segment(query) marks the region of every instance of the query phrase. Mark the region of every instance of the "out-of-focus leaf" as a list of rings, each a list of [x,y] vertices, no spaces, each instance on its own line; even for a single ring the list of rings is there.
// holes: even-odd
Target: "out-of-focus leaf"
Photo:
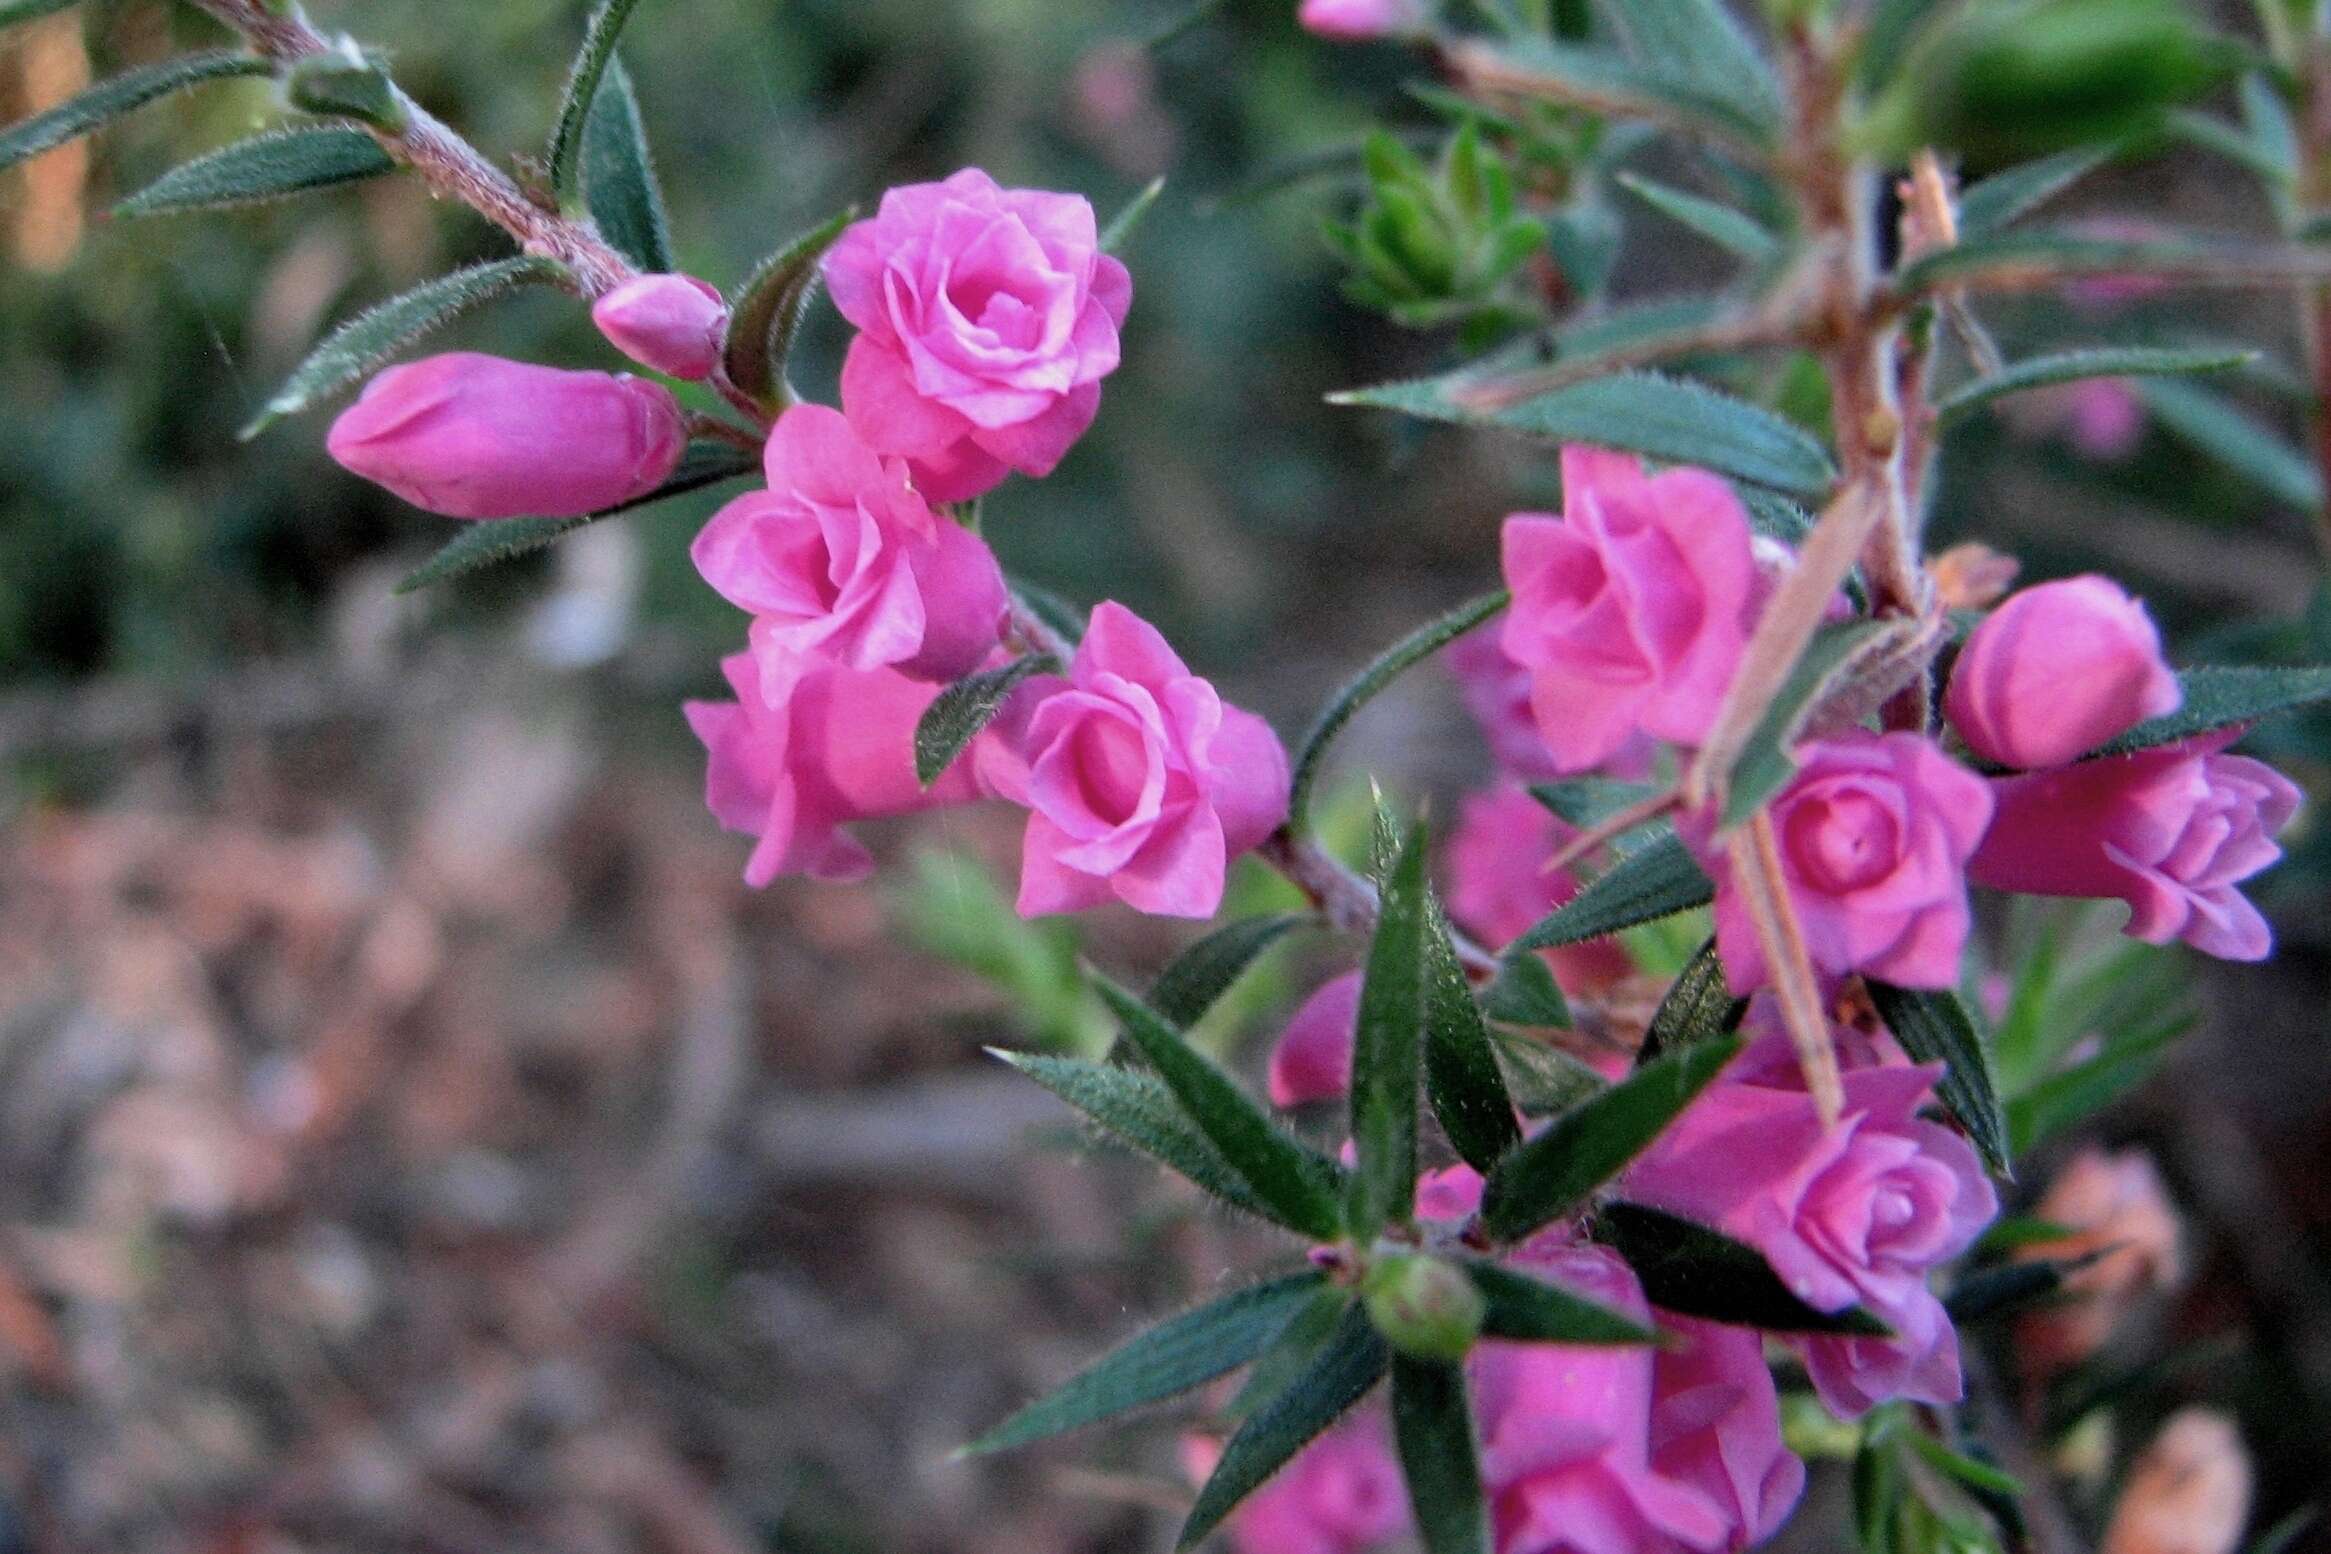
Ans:
[[[1942,1062],[1946,1071],[1936,1087],[1938,1099],[1967,1132],[1993,1172],[2005,1176],[2011,1172],[2009,1127],[1997,1091],[1987,1050],[1967,1008],[1953,991],[1902,989],[1872,979],[1866,983],[1880,1017],[1909,1056],[1918,1062]]]
[[[1483,1336],[1510,1340],[1597,1345],[1631,1345],[1657,1342],[1657,1332],[1622,1313],[1576,1295],[1556,1285],[1493,1263],[1467,1264],[1467,1271],[1486,1302],[1482,1325]]]
[[[1088,1060],[994,1051],[996,1056],[1022,1072],[1113,1133],[1229,1205],[1263,1219],[1284,1223],[1188,1120],[1165,1085],[1154,1076]]]
[[[1162,193],[1166,182],[1163,176],[1155,178],[1130,200],[1107,224],[1099,234],[1099,246],[1103,252],[1114,254],[1121,252],[1142,220]]]
[[[0,30],[56,13],[81,2],[79,0],[0,0]]]
[[[1494,99],[1510,96],[1533,97],[1584,108],[1617,119],[1637,118],[1686,127],[1745,150],[1761,154],[1775,143],[1778,119],[1725,83],[1702,78],[1676,57],[1629,59],[1615,50],[1529,39],[1474,44],[1462,68]]]
[[[925,709],[916,726],[914,743],[917,779],[925,788],[937,780],[993,719],[1014,688],[1033,675],[1059,672],[1059,661],[1048,653],[1029,653],[1003,666],[970,674],[948,685]]]
[[[2005,1128],[2015,1150],[2030,1150],[2064,1128],[2093,1115],[2136,1088],[2157,1071],[2171,1043],[2195,1022],[2190,1012],[2181,1012],[2148,1027],[2115,1032],[2101,1051],[2070,1068],[2044,1078],[2007,1102]]]
[[[552,192],[562,198],[572,191],[583,154],[586,124],[615,53],[617,42],[638,0],[602,0],[586,23],[585,34],[564,88],[546,162]]]
[[[1395,1438],[1415,1518],[1426,1554],[1484,1554],[1489,1546],[1488,1519],[1463,1365],[1460,1361],[1424,1359],[1396,1353],[1391,1359],[1391,1401]]]
[[[670,273],[678,269],[671,247],[668,218],[634,88],[620,57],[612,57],[584,124],[581,158],[581,179],[585,205],[604,238],[647,273]]]
[[[1531,786],[1529,792],[1547,809],[1572,826],[1588,830],[1619,813],[1654,796],[1659,791],[1656,785],[1591,776],[1567,778]]]
[[[1567,1029],[1572,1021],[1566,999],[1546,962],[1533,952],[1521,951],[1500,958],[1497,976],[1482,995],[1479,1007],[1489,1018],[1504,1024],[1546,1029]]]
[[[1509,946],[1509,952],[1573,944],[1706,905],[1713,899],[1714,886],[1671,827],[1661,824],[1654,839],[1628,853]]]
[[[1437,1120],[1460,1158],[1484,1173],[1520,1140],[1513,1100],[1506,1087],[1488,1031],[1456,955],[1445,917],[1435,904],[1427,923],[1424,1058],[1425,1088]]]
[[[1721,818],[1725,828],[1740,825],[1787,786],[1798,770],[1792,747],[1804,723],[1855,657],[1899,629],[1893,622],[1853,621],[1824,628],[1807,644],[1794,669],[1750,735],[1735,766]]]
[[[1962,239],[1995,234],[2112,158],[2116,151],[2110,147],[2089,147],[2067,151],[2011,166],[1970,185],[1961,196],[1958,215]]]
[[[1780,252],[1780,239],[1748,215],[1728,205],[1624,171],[1614,180],[1654,209],[1740,259],[1758,267],[1768,263]]]
[[[1537,1119],[1560,1114],[1606,1088],[1609,1082],[1588,1064],[1549,1043],[1511,1031],[1492,1032],[1511,1093],[1526,1117]]]
[[[114,206],[116,216],[138,216],[249,205],[362,180],[395,170],[395,162],[368,133],[353,128],[329,127],[281,131],[238,142],[178,166]]]
[[[1200,939],[1176,956],[1158,976],[1146,1001],[1170,1022],[1185,1029],[1198,1023],[1258,957],[1292,930],[1318,920],[1307,913],[1285,913],[1239,918]]]
[[[1713,937],[1703,944],[1671,986],[1654,1015],[1638,1053],[1638,1064],[1653,1059],[1674,1048],[1731,1035],[1738,1029],[1748,1001],[1734,997],[1727,986]]]
[[[0,170],[87,134],[149,103],[201,84],[222,79],[273,74],[273,65],[265,58],[233,51],[212,51],[178,56],[113,77],[50,109],[0,131]]]
[[[2257,359],[2259,352],[2245,349],[2205,348],[2171,349],[2137,347],[2107,348],[2070,351],[2025,359],[1957,387],[1935,400],[1934,410],[1946,424],[1979,407],[2006,396],[2049,385],[2094,378],[2166,376],[2214,372],[2241,367]]]
[[[2153,379],[2136,383],[2136,391],[2154,416],[2170,431],[2289,507],[2312,512],[2323,498],[2316,471],[2308,458],[2232,402],[2200,385],[2176,379]]]
[[[1670,64],[1685,70],[1693,81],[1733,102],[1744,116],[1758,123],[1776,124],[1782,111],[1782,95],[1772,67],[1721,0],[1601,0],[1596,7],[1634,60]]]
[[[1426,878],[1427,829],[1421,822],[1410,831],[1385,882],[1377,926],[1369,950],[1356,1014],[1349,1132],[1358,1157],[1347,1194],[1346,1225],[1356,1238],[1368,1242],[1388,1224],[1408,1224],[1413,1216],[1416,1172],[1417,1102],[1425,1005],[1427,928],[1432,908]]]
[[[1612,1203],[1599,1210],[1592,1227],[1594,1238],[1617,1251],[1638,1274],[1651,1305],[1688,1316],[1771,1331],[1888,1336],[1887,1326],[1857,1306],[1835,1314],[1818,1311],[1796,1297],[1755,1248],[1681,1217],[1632,1203]]]
[[[795,331],[817,284],[819,260],[856,216],[853,206],[795,238],[764,260],[733,298],[722,358],[731,384],[764,404],[777,405],[789,395],[784,377]]]
[[[2198,284],[2279,286],[2331,278],[2331,254],[2303,247],[2210,240],[2181,236],[2156,239],[2103,237],[2063,231],[2023,230],[1970,238],[1912,261],[1896,273],[1895,286],[1909,296],[1948,286],[1978,286],[1995,290],[2028,290],[2086,276],[2160,275]]]
[[[1955,1323],[1966,1325],[2049,1298],[2062,1289],[2066,1275],[2075,1264],[2073,1260],[2027,1259],[1995,1265],[1960,1277],[1944,1299],[1945,1308]]]
[[[2096,752],[2100,755],[2120,754],[2166,744],[2233,725],[2250,723],[2331,699],[2331,665],[2281,668],[2203,667],[2185,671],[2179,676],[2185,699],[2178,711],[2140,723]]]

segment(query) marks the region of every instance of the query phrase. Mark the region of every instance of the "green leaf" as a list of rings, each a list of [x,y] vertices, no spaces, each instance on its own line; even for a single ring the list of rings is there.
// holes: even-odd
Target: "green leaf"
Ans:
[[[387,133],[402,133],[410,126],[411,108],[379,61],[350,50],[299,57],[288,66],[283,81],[283,96],[294,107],[311,114],[353,119]]]
[[[1188,1550],[1214,1531],[1238,1504],[1353,1407],[1385,1374],[1391,1357],[1387,1344],[1373,1329],[1365,1312],[1356,1304],[1348,1308],[1322,1351],[1285,1389],[1263,1402],[1230,1439],[1182,1528],[1176,1548]]]
[[[1961,196],[1958,211],[1961,240],[1995,234],[2117,155],[2116,146],[2074,149],[2012,166],[1968,186]]]
[[[1406,1225],[1412,1220],[1416,1177],[1417,1102],[1426,986],[1425,946],[1431,904],[1426,880],[1427,830],[1421,822],[1410,831],[1385,882],[1379,918],[1368,955],[1356,1015],[1349,1131],[1356,1148],[1357,1166],[1350,1179],[1345,1224],[1356,1239],[1370,1241],[1388,1224]]]
[[[2183,109],[2168,114],[2163,126],[2170,134],[2198,148],[2222,156],[2269,184],[2289,186],[2290,168],[2278,161],[2272,149],[2260,143],[2243,129],[2199,110]]]
[[[1603,0],[1598,7],[1631,56],[1639,62],[1673,63],[1701,88],[1733,103],[1746,120],[1777,127],[1782,114],[1782,93],[1771,66],[1721,0]]]
[[[1501,1242],[1516,1242],[1540,1227],[1583,1206],[1593,1192],[1617,1175],[1673,1121],[1740,1050],[1740,1040],[1715,1039],[1660,1057],[1567,1112],[1507,1156],[1486,1179],[1480,1218],[1491,1235]]]
[[[1049,653],[1029,653],[1004,666],[977,672],[951,683],[925,709],[917,723],[914,738],[916,772],[919,781],[926,789],[944,773],[996,715],[1014,688],[1035,674],[1060,672],[1058,660]]]
[[[1748,1000],[1733,997],[1727,985],[1715,941],[1711,936],[1693,956],[1671,986],[1654,1015],[1638,1053],[1639,1064],[1673,1049],[1731,1035],[1738,1030]]]
[[[2319,1505],[2306,1505],[2288,1514],[2259,1535],[2245,1550],[2243,1554],[2286,1554],[2295,1545],[2299,1535],[2307,1530],[2322,1513]]]
[[[1289,828],[1301,832],[1307,820],[1310,796],[1328,748],[1352,717],[1399,675],[1505,607],[1511,596],[1501,589],[1460,606],[1409,633],[1378,656],[1328,702],[1304,738],[1291,785]]]
[[[1436,903],[1427,926],[1424,1056],[1425,1091],[1441,1128],[1460,1158],[1484,1173],[1521,1140],[1512,1096],[1507,1089],[1487,1027],[1454,950],[1445,918]]]
[[[2309,459],[2234,403],[2199,385],[2172,379],[2153,379],[2134,385],[2149,410],[2172,432],[2289,507],[2310,511],[2321,505],[2323,495],[2316,471]]]
[[[1448,377],[1410,381],[1331,395],[1331,402],[1389,409],[1433,420],[1513,431],[1555,443],[1581,442],[1641,454],[1666,462],[1690,464],[1790,494],[1819,499],[1836,476],[1828,455],[1816,439],[1777,415],[1697,383],[1642,373],[1625,373],[1581,383],[1510,406],[1482,409],[1467,402],[1466,391],[1477,375],[1465,371]]]
[[[1781,250],[1778,237],[1746,214],[1722,203],[1628,172],[1620,172],[1614,180],[1656,210],[1740,259],[1760,267],[1772,261]]]
[[[1493,1263],[1468,1263],[1466,1270],[1487,1302],[1481,1330],[1484,1336],[1506,1340],[1591,1345],[1630,1345],[1656,1343],[1657,1331],[1617,1311],[1574,1294],[1561,1287]]]
[[[1255,960],[1292,929],[1319,921],[1310,913],[1286,913],[1240,918],[1198,940],[1175,957],[1159,975],[1148,994],[1147,1003],[1171,1023],[1184,1029],[1197,1025]]]
[[[705,441],[690,445],[672,476],[652,492],[590,514],[555,518],[531,517],[490,520],[467,524],[431,558],[396,585],[396,594],[407,594],[546,547],[571,532],[598,521],[729,480],[758,473],[760,459],[726,443]]]
[[[2170,743],[2234,725],[2250,723],[2331,699],[2331,665],[2281,668],[2203,667],[2185,671],[2179,677],[2185,699],[2178,711],[2142,722],[2094,753],[2098,755],[2120,754]]]
[[[1493,74],[1499,94],[1546,98],[1614,118],[1640,118],[1693,130],[1748,152],[1762,154],[1776,142],[1777,120],[1725,85],[1701,77],[1673,57],[1630,59],[1614,50],[1533,40],[1520,40],[1481,47],[1495,59],[1476,75]]]
[[[1256,1358],[1276,1341],[1324,1283],[1324,1273],[1308,1271],[1243,1289],[1144,1331],[1046,1397],[1022,1409],[963,1450],[968,1455],[1011,1449],[1161,1401],[1206,1383]]]
[[[2080,1260],[2030,1259],[1998,1264],[1969,1274],[1957,1280],[1943,1302],[1953,1322],[1963,1325],[2026,1306],[2059,1293],[2069,1270]]]
[[[0,0],[0,30],[32,21],[63,10],[79,2],[79,0]]]
[[[2331,277],[2331,254],[2302,247],[2178,237],[2155,239],[2113,239],[2060,231],[2023,230],[1970,238],[1917,259],[1899,269],[1893,282],[1900,293],[1916,295],[1946,286],[1983,284],[1999,289],[2024,289],[2085,276],[2164,274],[2192,284],[2276,286]]]
[[[1580,1059],[1548,1043],[1510,1031],[1494,1031],[1493,1035],[1511,1091],[1525,1116],[1538,1120],[1564,1112],[1609,1087],[1603,1076]]]
[[[1395,1438],[1415,1518],[1426,1554],[1485,1554],[1489,1546],[1488,1517],[1462,1361],[1422,1359],[1396,1353],[1391,1360],[1391,1404]]]
[[[1651,1305],[1690,1317],[1778,1332],[1825,1333],[1884,1337],[1891,1331],[1859,1306],[1831,1314],[1818,1311],[1794,1295],[1757,1249],[1690,1220],[1642,1205],[1612,1202],[1599,1211],[1591,1230],[1595,1239],[1617,1251],[1637,1273]]]
[[[790,396],[784,377],[793,337],[818,281],[818,262],[856,216],[855,207],[843,211],[783,246],[762,262],[733,299],[724,350],[724,366],[732,384],[758,401],[777,406]]]
[[[1559,818],[1578,829],[1591,829],[1623,811],[1652,797],[1660,791],[1656,785],[1586,775],[1531,786],[1529,791],[1535,799]]]
[[[182,55],[108,79],[61,104],[0,132],[0,170],[97,130],[113,120],[164,97],[213,80],[273,74],[272,62],[254,55],[224,50]]]
[[[1953,991],[1901,989],[1869,978],[1866,984],[1882,1021],[1913,1061],[1945,1063],[1946,1071],[1936,1088],[1939,1100],[1971,1138],[1995,1174],[2011,1175],[2010,1133],[1997,1091],[1986,1047],[1966,1006]]]
[[[1857,65],[1857,80],[1866,92],[1873,92],[1893,78],[1932,15],[1949,0],[1876,0],[1868,9]]]
[[[1499,1023],[1541,1029],[1567,1029],[1572,1021],[1566,998],[1545,961],[1534,952],[1522,951],[1500,957],[1497,976],[1481,996],[1480,1011]]]
[[[670,243],[668,217],[631,79],[619,58],[612,58],[584,126],[581,175],[585,205],[604,239],[647,273],[672,273],[678,268]]]
[[[1859,654],[1900,629],[1893,622],[1853,621],[1821,629],[1806,646],[1795,667],[1742,748],[1721,815],[1721,825],[1727,829],[1744,823],[1764,804],[1785,789],[1798,770],[1793,748],[1802,727]]]
[[[355,384],[408,345],[467,310],[525,283],[560,283],[568,274],[563,266],[547,258],[525,256],[470,267],[439,278],[382,303],[335,329],[302,363],[239,436],[247,440],[285,416],[300,413],[319,401]]]
[[[1098,990],[1133,1042],[1220,1157],[1248,1183],[1276,1220],[1318,1241],[1334,1240],[1344,1228],[1338,1197],[1345,1176],[1341,1168],[1280,1128],[1257,1103],[1152,1009],[1106,979],[1097,980]]]
[[[369,134],[353,128],[325,127],[266,134],[229,145],[173,169],[114,207],[114,215],[129,217],[250,205],[375,177],[394,170],[396,163]]]
[[[1099,244],[1101,251],[1114,255],[1121,252],[1135,230],[1162,193],[1166,180],[1162,175],[1155,178],[1140,191],[1100,231]]]
[[[2037,357],[2010,364],[1996,373],[1974,379],[1939,397],[1933,408],[1945,424],[1999,398],[2043,386],[2093,378],[2162,376],[2222,371],[2244,366],[2257,359],[2260,353],[2245,349],[2203,348],[2175,349],[2132,347],[2077,350]]]
[[[1624,856],[1509,946],[1508,951],[1557,947],[1580,942],[1703,906],[1713,900],[1714,885],[1669,825],[1660,824],[1649,841]]]
[[[989,1050],[1115,1135],[1230,1206],[1276,1223],[1278,1216],[1221,1157],[1212,1144],[1189,1123],[1165,1085],[1153,1075],[1087,1060]]]
[[[617,41],[638,0],[602,0],[587,22],[583,40],[566,82],[546,161],[551,191],[562,200],[572,192],[583,153],[586,123],[614,55]]]
[[[2173,1042],[2196,1022],[2191,1012],[2176,1013],[2149,1028],[2117,1032],[2103,1050],[2072,1067],[2044,1078],[2013,1098],[2006,1107],[2006,1131],[2017,1151],[2033,1149],[2066,1127],[2088,1118],[2141,1085],[2157,1071]]]

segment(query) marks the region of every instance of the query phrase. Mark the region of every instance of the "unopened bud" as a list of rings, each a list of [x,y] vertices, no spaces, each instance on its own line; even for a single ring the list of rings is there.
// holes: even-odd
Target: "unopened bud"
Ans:
[[[2250,1458],[2231,1419],[2209,1410],[2190,1408],[2174,1414],[2133,1467],[2100,1548],[2100,1554],[2229,1554],[2239,1543],[2249,1515],[2254,1480]]]
[[[600,298],[591,311],[594,322],[606,338],[634,361],[681,379],[698,380],[708,377],[719,360],[729,312],[719,292],[706,282],[680,274],[650,274],[639,277]]]
[[[1419,1358],[1453,1360],[1463,1358],[1479,1335],[1486,1305],[1478,1289],[1459,1267],[1422,1254],[1397,1254],[1377,1261],[1362,1281],[1362,1291],[1371,1320],[1387,1341],[1402,1352]]]

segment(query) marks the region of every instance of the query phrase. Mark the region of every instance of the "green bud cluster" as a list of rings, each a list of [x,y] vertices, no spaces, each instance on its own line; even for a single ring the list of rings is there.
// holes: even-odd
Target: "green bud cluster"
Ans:
[[[1499,155],[1483,142],[1477,125],[1467,122],[1452,138],[1435,167],[1390,134],[1378,131],[1367,145],[1368,200],[1351,225],[1330,225],[1326,236],[1351,267],[1344,291],[1354,301],[1412,327],[1426,327],[1463,318],[1490,306],[1499,288],[1546,239],[1542,224],[1517,211],[1511,174]]]

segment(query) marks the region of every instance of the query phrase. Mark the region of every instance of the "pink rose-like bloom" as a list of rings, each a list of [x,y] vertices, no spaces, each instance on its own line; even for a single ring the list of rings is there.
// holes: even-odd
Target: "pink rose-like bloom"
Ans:
[[[1243,1554],[1361,1554],[1407,1534],[1411,1525],[1408,1496],[1390,1436],[1389,1422],[1381,1408],[1369,1407],[1355,1412],[1313,1441],[1234,1511],[1225,1526],[1230,1541]],[[1183,1440],[1184,1465],[1194,1481],[1203,1481],[1221,1455],[1218,1442],[1192,1436]]]
[[[1491,756],[1499,768],[1525,781],[1544,781],[1561,775],[1538,729],[1530,704],[1531,671],[1508,656],[1501,644],[1502,616],[1455,639],[1444,652],[1444,664],[1458,684],[1460,697],[1490,746]]]
[[[1895,734],[1855,734],[1808,742],[1798,749],[1799,773],[1769,807],[1783,872],[1813,967],[1827,973],[1861,972],[1904,987],[1954,987],[1970,923],[1965,868],[1992,817],[1991,788],[1919,734]],[[1717,943],[1731,991],[1740,996],[1766,984],[1770,974],[1711,812],[1682,816],[1677,828],[1716,880]]]
[[[848,350],[842,376],[843,408],[871,447],[907,458],[930,500],[963,500],[994,487],[1010,468],[1032,476],[1047,475],[1095,418],[1102,379],[1119,364],[1118,331],[1132,300],[1130,274],[1118,260],[1099,251],[1094,211],[1081,196],[1001,188],[983,171],[968,168],[939,183],[905,186],[886,193],[875,216],[850,226],[823,260],[823,273],[838,311],[861,331]]]
[[[1340,41],[1360,41],[1415,33],[1425,26],[1431,11],[1425,0],[1303,0],[1297,11],[1299,24],[1316,35]]]
[[[1272,1050],[1267,1073],[1268,1096],[1275,1106],[1285,1108],[1343,1096],[1350,1088],[1356,1040],[1356,1020],[1363,975],[1357,971],[1338,976],[1316,990],[1294,1013]]]
[[[2124,932],[2157,945],[2179,938],[2214,957],[2241,961],[2263,960],[2272,949],[2272,929],[2237,887],[2281,858],[2274,838],[2295,814],[2303,795],[2288,779],[2260,761],[2221,753],[2243,732],[2238,727],[2163,746],[1993,782],[1999,813],[1969,868],[1973,879],[1989,887],[2032,894],[2124,900],[2133,912]]]
[[[994,762],[992,780],[1002,794],[1032,809],[1025,836],[1018,909],[1025,917],[1077,910],[1115,899],[1151,914],[1203,918],[1218,910],[1230,859],[1258,845],[1286,816],[1290,775],[1285,751],[1266,723],[1253,714],[1222,702],[1209,681],[1192,674],[1157,630],[1118,603],[1097,606],[1065,680],[1041,676],[1018,690],[1001,724],[1018,730],[1019,763]]]
[[[1532,709],[1558,771],[1581,772],[1609,760],[1638,732],[1688,746],[1704,738],[1743,653],[1761,586],[1745,512],[1728,484],[1703,470],[1674,468],[1648,479],[1631,456],[1570,446],[1562,452],[1564,515],[1516,514],[1503,529],[1503,572],[1514,597],[1501,635],[1505,652],[1532,672]]]
[[[338,416],[327,437],[327,450],[340,465],[428,511],[457,518],[576,517],[642,497],[664,483],[678,463],[688,440],[680,409],[666,388],[625,375],[555,369],[473,353],[447,353],[387,369],[373,378],[355,404]]]
[[[709,376],[719,361],[729,309],[717,289],[702,280],[679,274],[642,275],[600,298],[592,308],[592,320],[606,338],[633,361],[681,379],[699,380]]]
[[[2027,770],[2061,765],[2125,732],[2142,720],[2175,711],[2182,701],[2181,686],[2163,658],[2159,634],[2143,604],[2106,577],[2086,575],[2030,587],[2013,595],[1974,629],[1955,663],[1945,698],[1945,713],[1976,754],[2002,765]]]
[[[959,761],[926,790],[916,780],[913,750],[914,727],[939,688],[886,669],[855,670],[805,655],[777,666],[775,672],[738,653],[721,662],[737,702],[688,702],[683,711],[709,756],[706,804],[725,828],[759,838],[745,870],[746,883],[758,888],[783,875],[802,874],[830,882],[862,878],[871,868],[871,856],[841,827],[847,822],[902,814],[979,797],[967,763]]]
[[[1962,1391],[1956,1334],[1928,1283],[1928,1271],[1964,1251],[1997,1213],[1997,1198],[1972,1147],[1954,1131],[1920,1117],[1943,1066],[1890,1063],[1851,1068],[1841,1075],[1846,1105],[1837,1124],[1825,1128],[1783,1033],[1762,1036],[1640,1157],[1621,1182],[1625,1197],[1693,1219],[1758,1248],[1797,1298],[1824,1312],[1861,1305],[1894,1329],[1892,1338],[1807,1337],[1795,1340],[1825,1406],[1848,1418],[1894,1396],[1941,1404],[1957,1400]]]
[[[755,615],[752,649],[765,664],[810,651],[857,670],[890,666],[917,679],[950,681],[970,672],[997,646],[1007,603],[1001,569],[984,543],[958,523],[934,513],[909,482],[901,460],[879,458],[862,444],[843,415],[821,405],[789,408],[772,431],[764,456],[769,488],[737,498],[712,517],[690,551],[700,573],[726,600]]]
[[[1577,880],[1565,871],[1546,871],[1543,863],[1575,832],[1518,784],[1508,783],[1464,800],[1445,855],[1451,920],[1495,949],[1504,946],[1577,893]],[[1605,939],[1546,952],[1546,959],[1565,991],[1580,992],[1607,986],[1632,970],[1628,954],[1616,940]]]
[[[1752,1330],[1663,1315],[1658,1323],[1668,1342],[1655,1356],[1650,1458],[1656,1472],[1697,1488],[1717,1502],[1733,1527],[1724,1549],[1738,1551],[1770,1539],[1788,1517],[1804,1489],[1806,1467],[1783,1443],[1777,1393],[1759,1335]]]

